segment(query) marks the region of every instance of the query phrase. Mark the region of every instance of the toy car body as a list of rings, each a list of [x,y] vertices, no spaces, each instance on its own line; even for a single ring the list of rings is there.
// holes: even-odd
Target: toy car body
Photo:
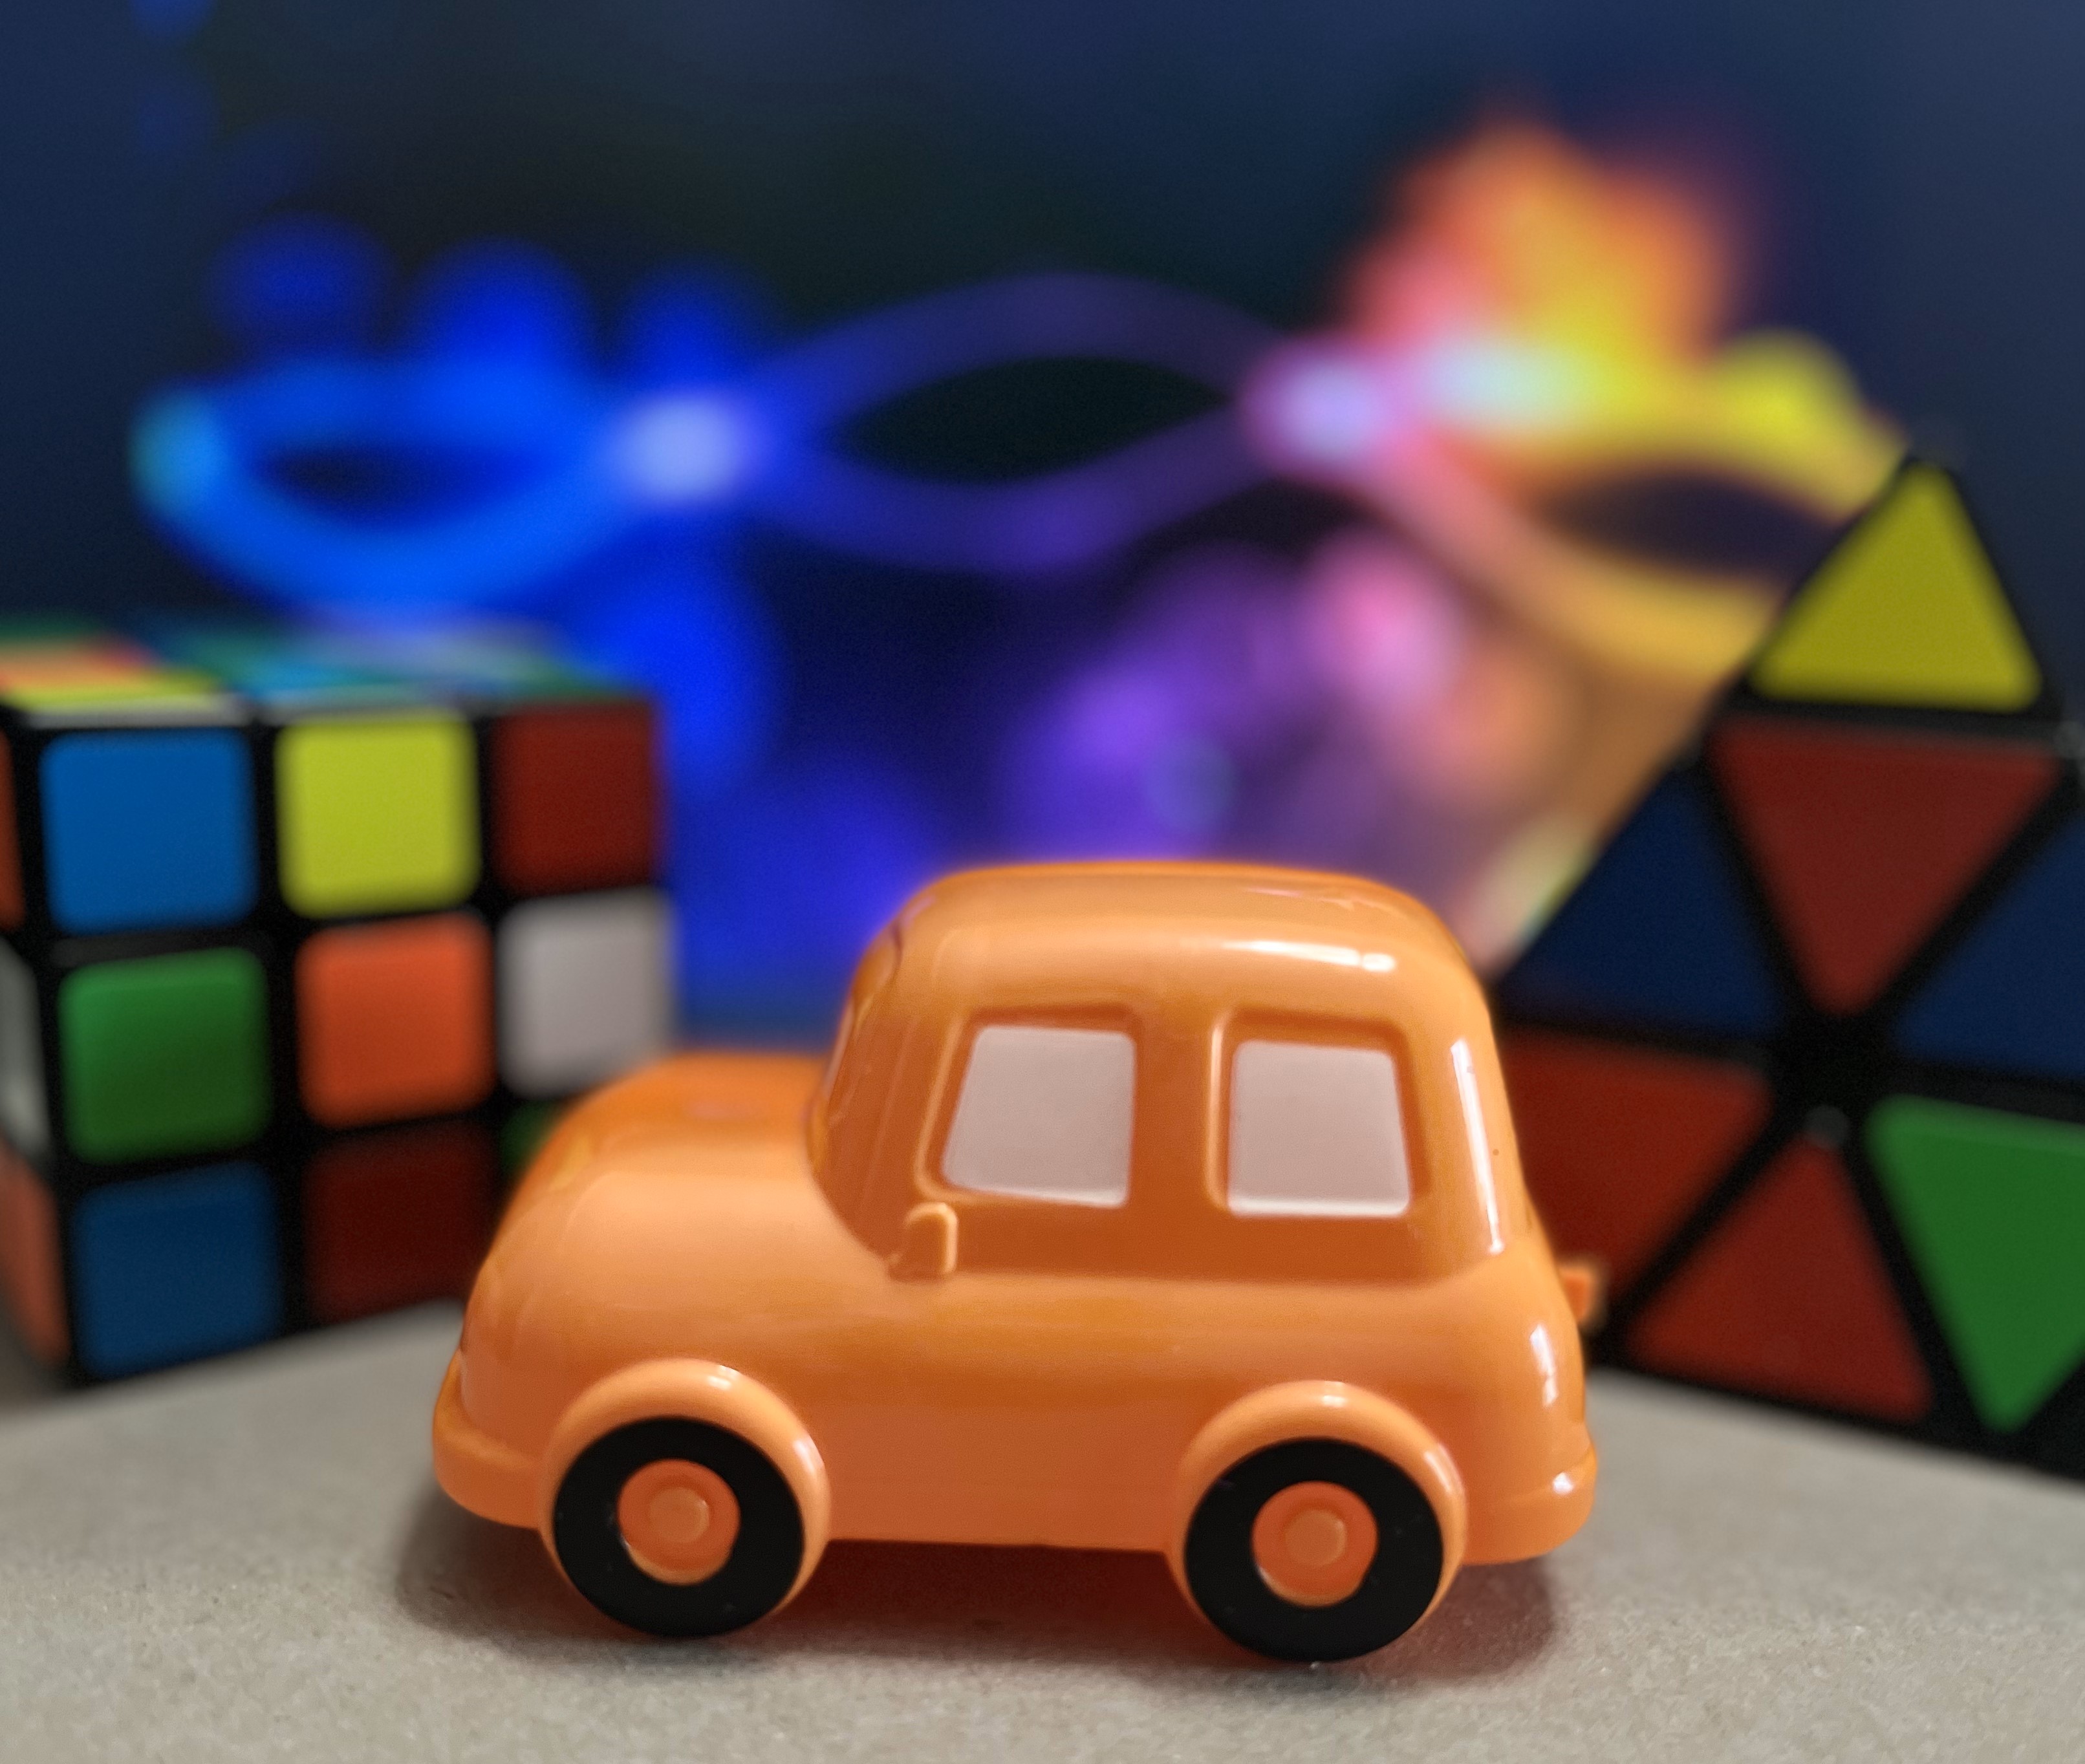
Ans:
[[[975,871],[917,897],[864,958],[830,1060],[697,1053],[664,1061],[594,1096],[566,1119],[522,1181],[478,1279],[434,1421],[439,1480],[465,1507],[541,1533],[568,1580],[611,1616],[660,1634],[715,1634],[763,1616],[801,1587],[830,1537],[1162,1551],[1195,1605],[1234,1639],[1282,1658],[1343,1658],[1388,1643],[1432,1609],[1461,1563],[1526,1558],[1564,1541],[1588,1514],[1595,1478],[1573,1304],[1523,1189],[1483,994],[1451,939],[1421,907],[1377,884],[1274,869],[1119,863]]]

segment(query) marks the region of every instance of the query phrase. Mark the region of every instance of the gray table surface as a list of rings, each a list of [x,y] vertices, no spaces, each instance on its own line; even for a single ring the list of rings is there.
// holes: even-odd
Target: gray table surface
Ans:
[[[719,1643],[669,1644],[629,1639],[597,1619],[557,1581],[536,1539],[461,1514],[431,1484],[425,1440],[431,1401],[455,1330],[454,1312],[435,1309],[96,1393],[43,1400],[19,1366],[1,1371],[0,1554],[0,1759],[499,1759],[630,1764],[645,1760],[1235,1759],[2066,1759],[2085,1756],[2085,1490],[1614,1376],[1595,1380],[1593,1420],[1604,1460],[1599,1508],[1586,1532],[1543,1563],[1467,1571],[1426,1626],[1374,1660],[1328,1669],[1271,1668],[1233,1652],[1190,1617],[1156,1558],[1042,1552],[835,1545],[802,1598],[771,1624]]]

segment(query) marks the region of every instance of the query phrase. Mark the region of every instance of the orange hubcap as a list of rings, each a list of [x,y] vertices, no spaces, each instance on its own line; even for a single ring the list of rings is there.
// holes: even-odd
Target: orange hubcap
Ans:
[[[1367,1505],[1348,1489],[1329,1482],[1304,1482],[1280,1490],[1263,1504],[1253,1525],[1252,1544],[1255,1562],[1263,1580],[1276,1595],[1294,1605],[1331,1605],[1352,1595],[1360,1585],[1376,1553],[1378,1534]]]
[[[708,1467],[685,1460],[661,1460],[644,1466],[626,1481],[618,1500],[617,1519],[625,1544],[635,1565],[654,1579],[673,1584],[692,1584],[706,1579],[720,1569],[729,1555],[739,1529],[738,1505],[728,1484]]]

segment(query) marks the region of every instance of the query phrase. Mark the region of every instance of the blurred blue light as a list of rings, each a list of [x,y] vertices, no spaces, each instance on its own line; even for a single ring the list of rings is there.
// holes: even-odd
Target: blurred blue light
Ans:
[[[1114,358],[1172,370],[1229,398],[1272,339],[1256,322],[1203,299],[1119,278],[1027,276],[913,300],[775,351],[757,352],[757,309],[741,282],[699,269],[662,272],[632,293],[611,356],[597,350],[587,299],[557,260],[522,244],[478,244],[435,260],[410,295],[400,346],[379,350],[367,339],[388,280],[384,259],[363,235],[337,223],[298,218],[259,228],[227,253],[214,287],[219,315],[254,358],[240,372],[164,390],[138,413],[133,474],[144,505],[201,562],[264,599],[330,617],[387,621],[516,614],[556,626],[581,658],[651,689],[661,708],[675,819],[675,876],[690,1000],[703,1016],[802,1021],[835,994],[864,938],[946,858],[946,843],[915,782],[859,753],[811,761],[781,757],[783,647],[762,603],[728,562],[747,519],[758,516],[830,548],[889,563],[979,571],[996,578],[1102,557],[1264,477],[1229,405],[1072,468],[1009,483],[926,481],[842,456],[837,438],[874,406],[953,375],[1040,357]],[[1220,752],[1190,744],[1151,782],[1161,815],[1199,826],[1229,791]]]
[[[734,378],[745,368],[763,327],[758,296],[743,278],[729,271],[678,265],[652,273],[634,288],[626,301],[619,341],[623,367],[632,383],[642,386],[718,383]]]
[[[388,265],[378,246],[359,229],[322,216],[293,216],[271,221],[244,235],[220,255],[209,290],[213,315],[223,330],[257,355],[344,346],[363,341],[371,333],[388,278]]]
[[[635,498],[604,465],[606,448],[588,443],[601,435],[609,409],[601,388],[586,380],[498,360],[370,361],[315,358],[286,363],[216,388],[172,392],[147,408],[134,433],[134,470],[141,492],[207,560],[270,599],[333,609],[526,606],[533,587],[590,556],[628,528]],[[438,447],[497,452],[529,463],[513,487],[450,514],[397,520],[332,507],[281,476],[282,462],[316,449],[415,450]]]
[[[617,422],[611,440],[619,475],[636,496],[665,506],[719,501],[748,477],[752,463],[753,427],[741,410],[728,400],[711,394],[690,392],[661,396],[632,404]]]
[[[826,1024],[862,948],[915,890],[949,865],[949,844],[915,781],[863,755],[813,757],[766,772],[757,782],[682,819],[677,834],[673,884],[682,908],[680,951],[683,990],[699,1021],[745,1030]]]
[[[569,367],[583,373],[592,351],[592,320],[585,294],[575,277],[550,253],[523,244],[494,240],[465,246],[441,257],[428,267],[416,286],[407,317],[407,337],[413,347],[430,353]]]
[[[577,655],[597,668],[650,689],[661,709],[669,774],[684,799],[707,799],[747,778],[762,757],[773,731],[780,698],[780,646],[756,599],[737,583],[707,567],[703,559],[660,549],[653,556],[623,565],[574,604],[566,627]]]
[[[214,8],[214,0],[130,0],[130,10],[134,23],[145,35],[159,41],[177,42],[192,36],[207,20]]]

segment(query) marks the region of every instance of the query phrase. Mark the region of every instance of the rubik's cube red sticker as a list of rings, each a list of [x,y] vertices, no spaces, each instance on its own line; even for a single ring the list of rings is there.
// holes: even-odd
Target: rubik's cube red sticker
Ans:
[[[2075,765],[2079,748],[1953,481],[1936,466],[1912,462],[1801,589],[1744,680],[1718,705],[1700,743],[1652,790],[1498,988],[1508,1074],[1529,1180],[1558,1247],[1605,1262],[1613,1303],[1598,1348],[1608,1360],[2085,1475],[2085,807]]]

